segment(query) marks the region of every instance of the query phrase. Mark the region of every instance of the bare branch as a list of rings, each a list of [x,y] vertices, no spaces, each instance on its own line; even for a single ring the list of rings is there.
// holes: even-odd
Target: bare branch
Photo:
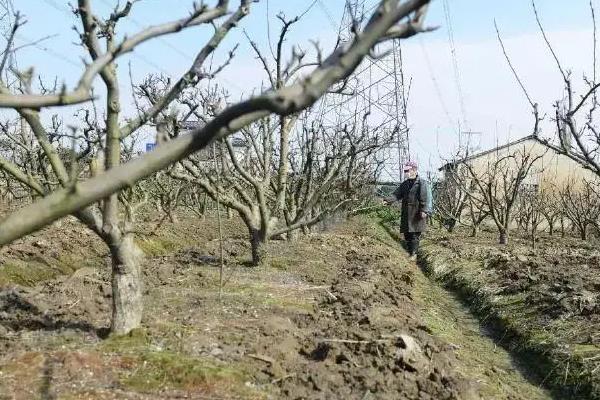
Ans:
[[[100,55],[95,45],[91,46],[97,57],[92,64],[88,65],[81,77],[76,88],[72,91],[63,90],[60,94],[50,95],[16,94],[0,94],[0,108],[40,108],[54,106],[76,104],[91,100],[90,92],[94,78],[103,71],[105,67],[119,57],[132,51],[139,45],[152,39],[181,31],[182,29],[207,23],[212,21],[224,15],[227,10],[227,0],[221,0],[215,8],[208,9],[202,8],[197,9],[189,17],[172,22],[154,26],[146,29],[124,40],[113,48]],[[82,17],[87,21],[87,27],[95,27],[90,13]],[[79,0],[86,7],[87,0]],[[87,35],[91,41],[91,34]]]
[[[317,68],[301,82],[228,107],[203,127],[193,131],[188,135],[181,136],[160,146],[154,151],[120,166],[113,168],[101,175],[76,185],[71,189],[58,191],[37,202],[14,213],[3,220],[0,224],[0,243],[4,244],[46,225],[51,222],[106,197],[119,190],[132,186],[135,182],[184,158],[201,149],[213,141],[224,137],[272,113],[284,116],[296,113],[314,104],[333,84],[348,77],[356,68],[374,45],[378,43],[393,27],[396,37],[407,37],[415,34],[414,23],[397,25],[399,21],[428,4],[429,0],[382,0],[380,5],[364,29],[351,44],[339,47]],[[162,32],[206,20],[213,10],[179,24],[158,31]],[[143,35],[144,40],[155,37],[157,28]],[[4,100],[0,96],[0,103],[5,105]],[[139,43],[142,38],[138,38],[133,43]],[[114,59],[110,55],[108,63]]]

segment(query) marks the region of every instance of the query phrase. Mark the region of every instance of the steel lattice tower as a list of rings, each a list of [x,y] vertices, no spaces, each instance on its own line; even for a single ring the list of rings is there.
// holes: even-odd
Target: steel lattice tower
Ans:
[[[410,89],[410,83],[406,84],[403,66],[402,51],[399,40],[395,40],[390,44],[382,45],[375,49],[376,57],[367,59],[359,68],[356,75],[359,97],[356,101],[361,102],[367,107],[377,127],[381,127],[394,131],[395,139],[393,145],[383,150],[381,156],[385,160],[384,171],[387,180],[403,180],[402,166],[410,160],[409,127],[407,115],[407,105]],[[342,21],[342,35],[352,35],[352,23],[357,17],[360,23],[373,12],[378,3],[377,1],[355,0],[349,0]]]
[[[325,125],[338,126],[355,123],[360,125],[362,116],[368,113],[368,123],[370,127],[394,132],[394,144],[382,150],[378,156],[378,163],[384,164],[381,179],[387,181],[402,181],[402,165],[410,159],[409,130],[406,110],[410,84],[406,85],[403,70],[401,49],[398,41],[379,46],[374,51],[376,57],[368,58],[359,66],[344,88],[353,95],[333,94],[324,97],[320,103],[320,111],[322,120]],[[378,1],[370,0],[347,0],[338,31],[340,45],[353,39],[355,24],[359,30],[378,5]]]

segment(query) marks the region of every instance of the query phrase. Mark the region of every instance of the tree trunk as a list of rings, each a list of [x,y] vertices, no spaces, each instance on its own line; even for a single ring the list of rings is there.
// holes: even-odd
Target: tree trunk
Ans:
[[[296,241],[299,237],[299,230],[296,229],[296,230],[291,231],[286,234],[286,237],[288,241]]]
[[[473,225],[472,228],[470,236],[474,238],[478,236],[479,230],[479,225]]]
[[[259,266],[264,259],[266,252],[264,246],[266,242],[266,236],[264,230],[261,229],[249,228],[250,234],[250,239],[252,254],[252,266]]]
[[[449,220],[447,226],[447,230],[449,233],[453,233],[456,225],[456,220],[452,218],[452,219]]]
[[[587,225],[582,225],[584,226],[581,226],[579,230],[580,230],[580,236],[582,240],[586,241],[588,237],[587,230]]]
[[[143,309],[142,294],[142,285],[140,265],[143,256],[142,252],[134,242],[132,235],[125,235],[117,245],[111,248],[112,264],[112,317],[111,332],[119,335],[128,334],[131,330],[139,327],[141,322]]]
[[[553,236],[554,232],[554,221],[550,221],[550,220],[548,221],[549,227],[549,235],[552,236]]]
[[[304,235],[309,235],[311,232],[311,228],[305,225],[303,225],[302,228],[301,228]]]
[[[202,219],[205,220],[208,206],[208,195],[206,194],[204,194],[204,196],[201,207],[201,211]]]
[[[174,224],[177,224],[179,222],[177,217],[172,211],[168,211],[170,212],[167,212],[168,217],[170,222]]]
[[[508,243],[508,234],[506,231],[502,231],[502,229],[499,234],[499,243],[503,245],[509,244]]]

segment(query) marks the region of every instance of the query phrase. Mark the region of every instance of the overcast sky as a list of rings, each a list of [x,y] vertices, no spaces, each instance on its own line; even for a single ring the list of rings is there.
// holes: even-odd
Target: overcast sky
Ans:
[[[409,109],[411,152],[425,170],[438,168],[442,158],[450,156],[458,145],[458,125],[461,120],[461,129],[479,132],[482,149],[530,134],[532,129],[531,110],[509,70],[497,41],[493,21],[497,20],[512,60],[534,100],[539,103],[542,112],[552,114],[552,103],[563,95],[560,76],[538,30],[529,0],[447,0],[451,25],[447,23],[443,0],[434,0],[427,21],[428,25],[439,26],[439,30],[404,41],[402,45],[406,75],[413,78]],[[21,69],[32,64],[47,80],[56,77],[72,87],[79,78],[83,53],[76,43],[77,37],[72,28],[77,22],[65,0],[14,0],[15,6],[24,13],[28,22],[19,33],[18,44],[52,35],[40,45],[23,50],[18,57]],[[240,24],[263,49],[268,49],[269,30],[274,37],[278,24],[274,17],[280,10],[290,17],[300,14],[312,5],[291,36],[289,42],[310,48],[310,40],[318,40],[327,53],[333,45],[344,6],[344,0],[263,0],[252,6],[252,13]],[[583,74],[592,75],[593,27],[588,0],[537,0],[538,9],[548,35],[565,67],[572,70],[577,81],[581,81]],[[164,73],[177,77],[189,67],[192,59],[212,30],[208,27],[201,27],[167,37],[142,46],[135,54],[120,61],[123,72],[121,82],[124,91],[128,92],[127,63],[131,62],[134,78],[138,80],[149,73]],[[213,59],[215,64],[225,56],[228,49],[240,42],[240,49],[234,62],[220,77],[224,85],[237,96],[259,86],[264,76],[239,28],[226,42]],[[143,0],[135,5],[132,17],[124,27],[125,31],[134,32],[149,25],[186,16],[191,7],[191,0]],[[92,0],[98,13],[107,15],[116,0]],[[458,69],[454,69],[448,30],[453,34]],[[544,129],[547,136],[553,135],[548,115]],[[462,90],[462,107],[457,82]],[[600,13],[600,0],[594,2]],[[375,0],[366,0],[367,5],[374,4]]]

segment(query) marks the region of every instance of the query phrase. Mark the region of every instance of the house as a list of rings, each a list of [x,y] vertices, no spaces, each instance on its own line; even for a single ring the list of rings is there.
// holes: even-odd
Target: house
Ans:
[[[559,187],[569,184],[580,184],[586,180],[598,179],[592,171],[585,169],[575,161],[561,153],[561,149],[535,135],[530,135],[494,148],[471,155],[459,160],[446,163],[439,169],[447,178],[449,173],[456,173],[458,166],[465,163],[469,164],[475,173],[483,173],[489,165],[501,158],[512,154],[517,155],[529,154],[534,157],[541,156],[533,165],[523,184],[523,189],[537,192],[542,185],[548,185]],[[506,163],[508,168],[512,163]]]
[[[196,155],[196,159],[203,168],[210,169],[214,168],[215,157],[214,150],[216,150],[216,158],[219,160],[222,154],[228,154],[228,150],[223,146],[217,142],[215,146],[210,145],[200,150]],[[246,139],[238,135],[233,135],[227,139],[231,145],[236,159],[240,161],[245,160],[249,152],[249,147],[250,145]],[[184,134],[188,134],[194,129],[205,126],[205,123],[201,121],[182,121],[178,124]]]

